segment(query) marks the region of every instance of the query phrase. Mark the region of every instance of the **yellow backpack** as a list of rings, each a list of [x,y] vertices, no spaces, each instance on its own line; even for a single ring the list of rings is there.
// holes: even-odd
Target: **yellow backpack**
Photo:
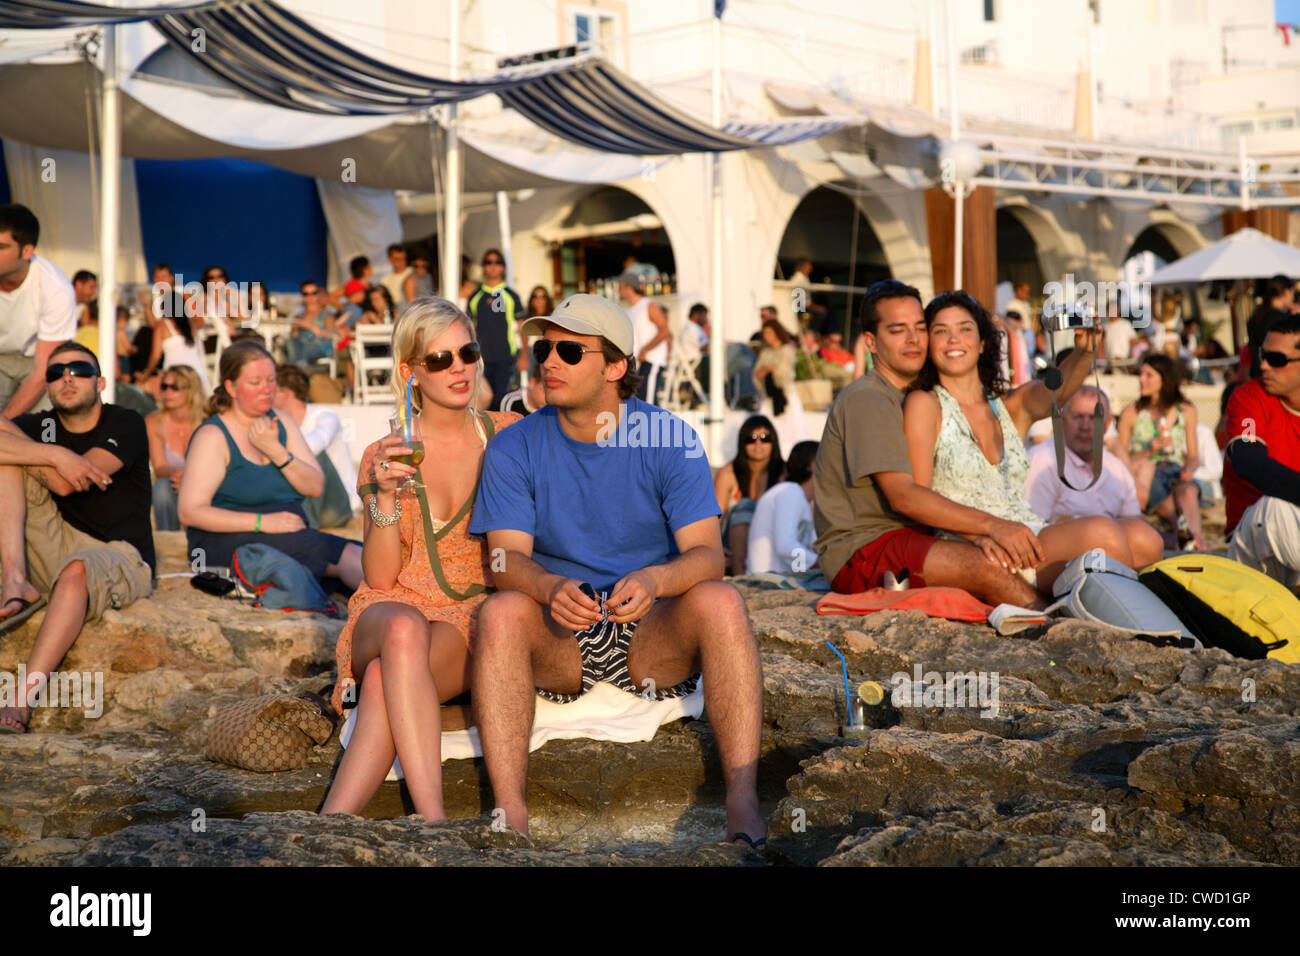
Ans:
[[[1291,664],[1300,664],[1300,599],[1285,586],[1261,572],[1218,555],[1194,553],[1166,558],[1147,567],[1140,574],[1140,581],[1154,592],[1207,647],[1220,647],[1237,656],[1250,659],[1269,657]]]

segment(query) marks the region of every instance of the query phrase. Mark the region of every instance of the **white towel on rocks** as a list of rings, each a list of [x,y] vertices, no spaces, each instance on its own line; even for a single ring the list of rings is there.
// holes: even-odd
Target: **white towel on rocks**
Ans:
[[[704,708],[702,677],[694,692],[683,697],[653,701],[628,693],[608,684],[598,683],[576,701],[566,704],[557,704],[538,697],[529,749],[533,752],[552,739],[584,738],[622,742],[645,742],[652,739],[659,726],[678,719],[700,717]],[[477,728],[471,726],[466,730],[442,733],[442,761],[479,757],[482,753]],[[346,748],[354,728],[356,708],[349,711],[340,736],[341,744]],[[386,780],[402,779],[401,762],[395,759]]]

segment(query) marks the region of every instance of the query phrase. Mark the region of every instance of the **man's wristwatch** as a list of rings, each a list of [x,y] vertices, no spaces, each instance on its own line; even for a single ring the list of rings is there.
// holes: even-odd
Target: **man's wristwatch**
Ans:
[[[369,497],[368,509],[372,522],[377,527],[387,527],[396,523],[402,515],[402,507],[400,498],[395,499],[395,511],[390,516],[379,511],[377,504],[377,494]]]

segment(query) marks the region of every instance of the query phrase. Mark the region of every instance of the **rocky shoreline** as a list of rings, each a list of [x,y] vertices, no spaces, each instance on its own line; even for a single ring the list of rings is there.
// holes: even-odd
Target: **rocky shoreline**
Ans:
[[[224,703],[274,691],[318,690],[333,678],[333,644],[342,623],[314,615],[255,610],[199,593],[180,578],[163,579],[155,598],[111,615],[81,636],[62,669],[104,673],[104,713],[96,720],[70,708],[37,710],[29,736],[0,738],[0,862],[32,865],[1040,865],[1297,865],[1300,851],[1300,669],[1273,661],[1244,661],[1217,650],[1195,652],[1158,647],[1077,621],[1062,621],[1015,638],[999,638],[988,627],[927,619],[918,612],[817,617],[809,592],[742,586],[763,652],[766,709],[759,787],[772,830],[766,855],[718,843],[723,827],[721,782],[707,719],[669,724],[648,745],[557,740],[533,755],[529,786],[534,840],[489,829],[490,793],[480,761],[448,761],[444,773],[450,825],[436,827],[410,815],[399,784],[385,784],[363,818],[315,816],[340,750],[335,736],[299,771],[260,775],[211,763],[201,755],[213,712]],[[997,672],[997,709],[888,698],[868,716],[873,728],[864,739],[843,739],[843,681],[828,639],[846,656],[852,680],[876,679],[890,692],[895,674]],[[15,671],[35,636],[39,616],[0,642],[0,670]],[[158,535],[163,573],[185,568],[181,535]]]

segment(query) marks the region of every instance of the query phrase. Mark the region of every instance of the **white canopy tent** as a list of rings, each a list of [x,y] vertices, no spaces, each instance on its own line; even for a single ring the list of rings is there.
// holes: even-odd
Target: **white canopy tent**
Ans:
[[[1152,274],[1147,281],[1154,286],[1186,285],[1210,281],[1269,278],[1276,275],[1300,277],[1300,249],[1278,241],[1253,228],[1244,228],[1199,251],[1179,259]]]

